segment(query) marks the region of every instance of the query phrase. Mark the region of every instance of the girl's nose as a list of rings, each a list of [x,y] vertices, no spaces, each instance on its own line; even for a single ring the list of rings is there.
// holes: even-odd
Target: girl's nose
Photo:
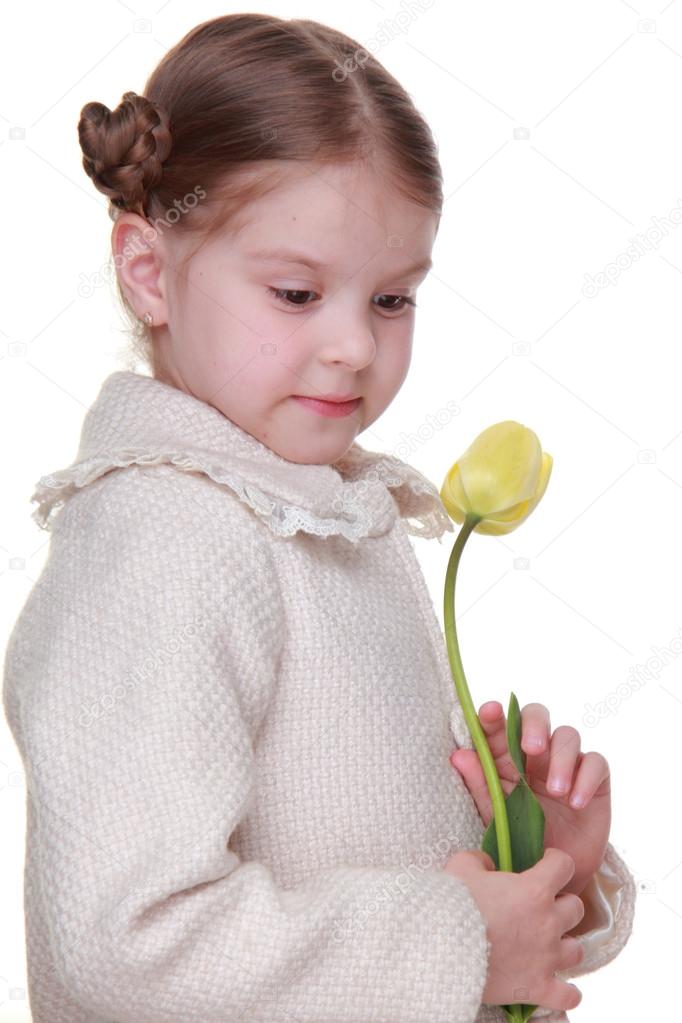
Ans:
[[[376,344],[372,330],[366,322],[345,320],[336,323],[333,333],[323,338],[321,358],[331,363],[343,363],[358,372],[369,365],[374,360],[376,353]]]

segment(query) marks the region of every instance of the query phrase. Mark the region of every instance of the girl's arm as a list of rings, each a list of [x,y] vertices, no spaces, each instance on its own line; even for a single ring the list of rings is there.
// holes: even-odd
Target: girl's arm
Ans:
[[[267,862],[243,861],[229,848],[230,835],[248,812],[254,793],[254,743],[274,691],[285,629],[285,610],[258,522],[246,507],[202,479],[164,467],[134,467],[106,475],[71,497],[55,522],[48,561],[15,626],[5,664],[5,703],[11,728],[25,762],[33,825],[27,840],[35,853],[27,890],[37,912],[46,914],[49,939],[44,961],[31,966],[45,994],[51,982],[90,1013],[122,1023],[171,1020],[195,1023],[356,1023],[361,1020],[474,1022],[486,980],[488,950],[485,923],[466,886],[439,869],[420,870],[403,893],[377,903],[377,892],[396,889],[398,868],[345,865],[323,870],[289,890],[277,886]],[[272,756],[296,758],[288,749]]]

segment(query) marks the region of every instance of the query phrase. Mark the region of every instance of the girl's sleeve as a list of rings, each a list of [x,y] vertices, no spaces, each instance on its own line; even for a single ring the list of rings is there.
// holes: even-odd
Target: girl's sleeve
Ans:
[[[292,888],[278,887],[267,862],[242,861],[230,847],[230,837],[249,810],[254,793],[254,744],[274,690],[285,629],[285,610],[259,523],[250,509],[193,475],[160,468],[133,467],[109,474],[73,494],[55,521],[48,558],[14,628],[5,663],[5,710],[26,769],[36,875],[27,879],[30,900],[39,900],[49,938],[45,964],[84,1010],[119,1023],[239,1023],[381,1023],[475,1023],[486,981],[489,949],[484,920],[465,884],[440,869],[421,870],[399,895],[376,906],[376,892],[396,884],[401,868],[345,865],[323,870]],[[349,937],[340,926],[371,903],[375,907]]]
[[[581,894],[585,907],[585,914],[575,935],[584,948],[584,959],[576,966],[556,973],[560,979],[575,978],[597,970],[612,961],[626,944],[632,932],[636,898],[636,880],[613,845],[609,842],[601,865]]]

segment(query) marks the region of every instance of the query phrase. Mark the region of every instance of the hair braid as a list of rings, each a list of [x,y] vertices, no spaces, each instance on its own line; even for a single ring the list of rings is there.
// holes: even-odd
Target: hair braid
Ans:
[[[82,109],[78,126],[79,141],[83,152],[83,167],[98,190],[108,196],[112,204],[120,209],[137,212],[144,216],[148,193],[161,182],[164,161],[170,153],[171,139],[168,116],[162,108],[145,97],[130,91],[124,94],[118,107],[112,111],[103,104],[95,101],[87,103]]]

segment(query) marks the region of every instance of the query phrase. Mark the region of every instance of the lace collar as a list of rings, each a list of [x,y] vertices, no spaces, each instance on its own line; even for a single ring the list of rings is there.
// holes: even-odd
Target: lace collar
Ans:
[[[385,534],[400,514],[408,533],[430,539],[454,530],[435,485],[401,459],[366,450],[355,441],[341,459],[332,464],[299,464],[284,459],[210,405],[152,377],[126,370],[114,372],[104,380],[99,394],[85,416],[76,460],[68,467],[40,478],[30,501],[39,503],[31,515],[41,528],[50,530],[55,511],[77,490],[117,467],[169,463],[184,471],[204,473],[216,483],[229,488],[280,536],[289,536],[300,530],[318,536],[341,535],[351,540]]]

